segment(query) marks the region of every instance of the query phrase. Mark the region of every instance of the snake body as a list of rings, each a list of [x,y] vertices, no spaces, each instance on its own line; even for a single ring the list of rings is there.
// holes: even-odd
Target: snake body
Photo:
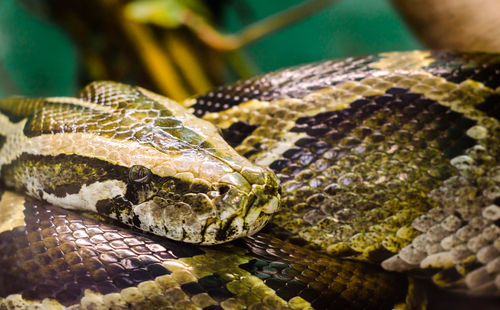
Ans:
[[[419,307],[425,301],[418,279],[447,291],[487,298],[495,305],[500,294],[500,172],[499,161],[500,56],[475,53],[404,52],[328,61],[278,71],[227,86],[183,103],[200,121],[169,100],[136,87],[109,82],[92,83],[77,98],[9,99],[1,101],[0,161],[3,184],[29,196],[4,191],[0,205],[4,217],[0,225],[0,303],[3,308],[38,306],[46,307],[121,308],[169,307],[194,309],[289,308],[362,308]],[[210,247],[180,243],[130,229],[123,224],[172,239],[201,244],[216,244],[259,231],[275,212],[273,219],[261,232],[227,244]],[[94,211],[115,221],[74,212],[73,210]],[[217,126],[228,145],[221,139],[213,125]]]

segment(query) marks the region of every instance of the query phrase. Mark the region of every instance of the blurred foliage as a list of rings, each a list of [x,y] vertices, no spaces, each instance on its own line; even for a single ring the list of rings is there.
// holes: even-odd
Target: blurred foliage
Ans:
[[[320,13],[304,21],[291,26],[248,46],[245,50],[250,59],[255,62],[257,67],[264,72],[308,62],[324,59],[364,55],[378,53],[386,51],[399,51],[419,49],[425,48],[418,41],[391,5],[390,0],[343,0],[334,4]],[[247,1],[251,11],[255,12],[254,19],[260,19],[286,7],[286,3],[298,3],[300,0],[286,1]],[[230,32],[245,25],[234,13],[228,14],[226,24]]]
[[[170,28],[177,27],[183,24],[184,16],[191,12],[199,16],[208,16],[211,14],[207,7],[206,8],[202,2],[195,0],[136,0],[127,4],[125,8],[125,12],[129,17],[141,22],[149,22],[161,26]]]
[[[176,100],[181,100],[192,94],[206,92],[222,82],[226,56],[201,42],[185,25],[189,21],[195,20],[210,24],[213,17],[208,9],[204,7],[201,1],[184,1],[166,0],[156,1],[102,0],[73,1],[59,0],[45,0],[43,8],[47,17],[56,22],[70,34],[78,49],[82,65],[78,82],[80,86],[95,80],[115,80],[133,84],[137,84],[164,94]],[[152,16],[153,13],[168,21],[160,26],[150,23],[146,16]],[[136,15],[142,18],[136,20]]]
[[[66,34],[60,29],[28,13],[14,0],[1,0],[0,5],[0,95],[22,94],[43,96],[59,94],[71,94],[75,92],[76,86],[75,76],[77,67],[75,47],[71,44]]]
[[[215,39],[233,39],[223,33],[239,34],[254,22],[303,2],[304,0],[247,1],[199,0],[137,0],[133,1],[105,0],[72,1],[46,0],[40,9],[32,10],[41,3],[33,0],[28,11],[14,0],[2,0],[0,4],[0,95],[22,94],[40,96],[73,94],[81,84],[94,79],[113,79],[145,86],[178,99],[207,90],[219,84],[252,74],[321,59],[373,53],[391,50],[406,50],[420,47],[387,2],[378,0],[344,0],[334,4],[318,14],[266,37],[239,50],[230,52],[209,46]],[[83,55],[85,70],[78,71],[79,55]],[[58,20],[62,27],[49,22],[48,16],[51,21]],[[71,43],[75,37],[78,45]]]

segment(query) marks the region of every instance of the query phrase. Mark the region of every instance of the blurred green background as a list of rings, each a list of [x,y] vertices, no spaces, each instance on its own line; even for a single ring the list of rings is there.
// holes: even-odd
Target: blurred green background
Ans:
[[[408,50],[422,48],[393,8],[388,0],[341,0],[320,13],[245,47],[245,53],[257,71],[264,72],[288,66],[325,59],[377,53],[385,51]],[[18,94],[38,96],[72,95],[77,91],[76,80],[78,68],[78,52],[65,32],[39,15],[29,12],[15,0],[0,0],[0,96],[5,96]],[[249,9],[249,20],[242,23],[235,11],[228,9],[224,11],[222,25],[227,32],[237,31],[252,21],[261,19],[304,0],[249,0],[244,3]]]

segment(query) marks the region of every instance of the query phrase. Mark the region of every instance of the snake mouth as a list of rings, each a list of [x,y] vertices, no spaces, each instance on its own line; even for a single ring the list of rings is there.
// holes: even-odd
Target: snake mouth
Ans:
[[[231,217],[227,219],[227,220],[217,232],[215,236],[215,241],[222,242],[229,239],[232,240],[231,236],[234,234],[234,229],[235,231],[233,224],[234,220],[238,217],[235,215]]]
[[[263,203],[257,199],[249,206],[248,211],[245,216],[245,223],[247,223],[247,228],[246,235],[252,235],[256,233],[262,229],[270,220],[274,214],[280,210],[280,193],[277,193],[276,195],[267,200]]]
[[[267,186],[275,186],[267,183],[263,185],[256,185],[254,184],[250,193],[240,194],[243,198],[238,206],[235,206],[231,213],[219,213],[220,217],[207,219],[202,231],[203,239],[202,244],[218,244],[230,241],[242,237],[256,233],[268,223],[274,213],[278,211],[280,207],[280,195],[278,190],[270,190]],[[230,197],[231,189],[229,189],[226,199]]]
[[[271,198],[262,203],[263,199],[256,194],[252,194],[245,207],[246,211],[244,214],[235,214],[226,219],[221,225],[215,236],[215,242],[220,243],[253,234],[257,232],[264,227],[271,218],[272,214],[278,211],[279,207],[279,195]]]
[[[216,218],[205,219],[201,220],[204,224],[201,232],[202,236],[201,245],[217,244],[226,242],[255,233],[264,227],[269,221],[274,213],[278,212],[280,208],[280,188],[278,179],[269,169],[257,167],[253,168],[245,167],[239,171],[235,171],[223,178],[219,184],[214,186],[219,195],[212,200],[212,203],[215,208]]]

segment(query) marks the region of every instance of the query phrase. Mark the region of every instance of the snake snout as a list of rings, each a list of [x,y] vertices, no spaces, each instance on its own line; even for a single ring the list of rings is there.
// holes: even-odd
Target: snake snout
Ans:
[[[265,168],[255,167],[245,167],[239,172],[234,172],[227,175],[220,179],[218,185],[214,186],[215,192],[219,193],[214,199],[213,203],[218,212],[218,218],[216,222],[211,223],[205,231],[204,240],[205,244],[211,244],[227,242],[237,238],[246,236],[257,232],[267,224],[273,214],[279,211],[280,207],[279,181],[272,171]]]

